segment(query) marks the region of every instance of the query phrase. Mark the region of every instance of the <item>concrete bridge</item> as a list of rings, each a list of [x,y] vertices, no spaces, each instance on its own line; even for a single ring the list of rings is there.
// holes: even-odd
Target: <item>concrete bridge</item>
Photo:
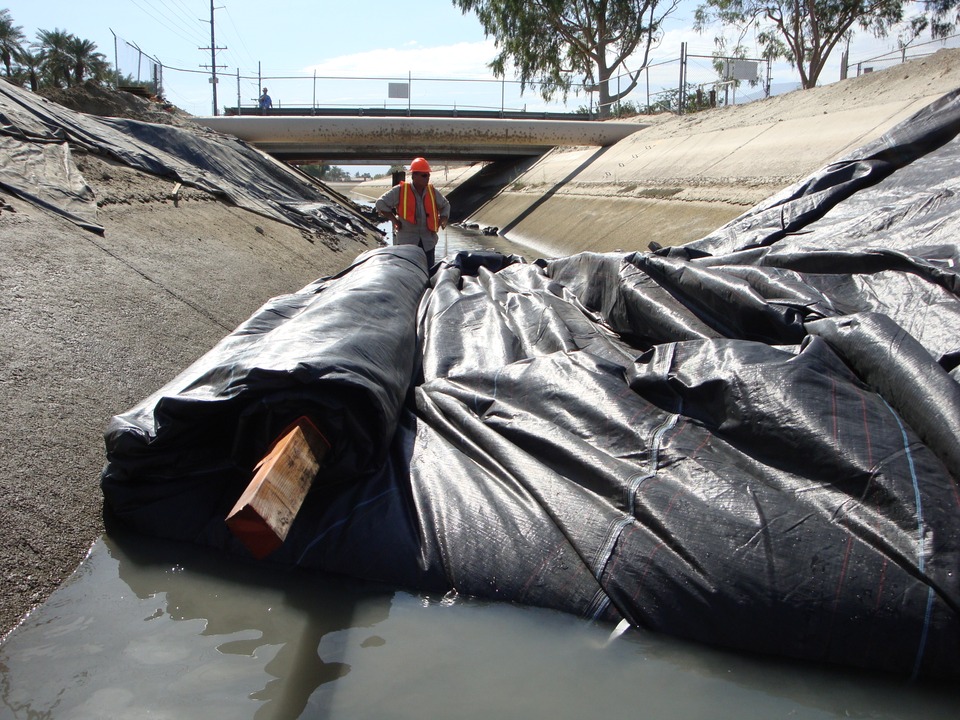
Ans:
[[[408,161],[411,157],[422,155],[436,159],[488,160],[539,156],[556,146],[608,146],[647,126],[643,123],[557,120],[482,119],[470,118],[271,116],[221,116],[193,118],[199,123],[219,132],[235,136],[284,161]]]

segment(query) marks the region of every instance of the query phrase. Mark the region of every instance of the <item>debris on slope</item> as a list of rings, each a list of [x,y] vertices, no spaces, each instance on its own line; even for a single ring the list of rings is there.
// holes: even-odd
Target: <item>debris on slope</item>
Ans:
[[[92,81],[88,81],[83,84],[64,89],[60,88],[47,88],[37,91],[39,95],[63,107],[82,113],[106,117],[124,118],[154,123],[184,126],[192,125],[191,115],[170,103],[152,98],[140,97],[131,93],[112,89]]]
[[[75,112],[0,80],[0,111],[6,120],[0,131],[0,155],[4,160],[0,174],[0,187],[26,200],[59,213],[91,231],[103,232],[96,220],[96,200],[73,161],[72,154],[81,151],[113,159],[123,165],[203,191],[248,210],[297,227],[354,236],[379,234],[377,227],[314,179],[235,139],[187,123],[161,124],[122,117],[101,117]],[[144,102],[133,95],[128,103]],[[87,93],[99,100],[104,94]]]

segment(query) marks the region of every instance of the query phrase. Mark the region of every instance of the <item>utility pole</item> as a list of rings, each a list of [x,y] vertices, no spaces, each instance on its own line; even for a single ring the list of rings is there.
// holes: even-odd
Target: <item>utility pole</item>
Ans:
[[[212,86],[212,93],[213,115],[218,116],[217,85],[217,67],[225,68],[224,64],[219,67],[216,63],[216,51],[228,49],[225,47],[217,47],[215,41],[214,4],[214,0],[210,0],[210,35],[211,39],[209,48],[198,48],[201,50],[210,50],[211,54],[211,62],[210,66],[202,65],[199,67],[209,67],[211,70],[211,77],[209,80]]]
[[[120,87],[120,73],[118,57],[118,37],[109,27],[108,29],[114,37],[114,52],[115,60],[114,64],[115,74],[115,89]]]
[[[686,42],[682,42],[680,52],[680,77],[679,84],[678,107],[678,114],[684,114],[685,108],[686,70],[687,72],[687,46]]]

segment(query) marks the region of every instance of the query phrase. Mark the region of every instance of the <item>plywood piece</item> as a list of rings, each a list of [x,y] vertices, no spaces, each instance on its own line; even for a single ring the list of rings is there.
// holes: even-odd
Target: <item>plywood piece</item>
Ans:
[[[265,557],[280,547],[285,539],[296,515],[320,468],[330,444],[308,418],[302,417],[284,431],[268,453],[255,468],[255,475],[225,519],[231,531],[257,559]]]

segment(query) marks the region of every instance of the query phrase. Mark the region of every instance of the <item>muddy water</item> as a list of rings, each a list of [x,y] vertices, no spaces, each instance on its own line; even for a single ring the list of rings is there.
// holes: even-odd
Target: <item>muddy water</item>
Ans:
[[[614,634],[614,628],[555,612],[451,596],[428,596],[346,579],[249,563],[190,545],[110,533],[98,541],[77,572],[0,645],[0,718],[174,718],[181,719],[380,718],[580,718],[604,715],[653,719],[883,718],[956,719],[960,690],[945,684],[912,685],[903,680],[724,652],[637,631]],[[448,252],[454,243],[523,254],[493,238],[449,229]]]
[[[722,652],[636,631],[611,636],[614,629],[555,612],[448,596],[426,596],[350,580],[244,562],[193,546],[111,534],[98,541],[82,567],[0,647],[0,718],[261,718],[530,718],[639,717],[651,719],[886,718],[955,719],[960,693],[943,685],[909,685],[906,681]]]

